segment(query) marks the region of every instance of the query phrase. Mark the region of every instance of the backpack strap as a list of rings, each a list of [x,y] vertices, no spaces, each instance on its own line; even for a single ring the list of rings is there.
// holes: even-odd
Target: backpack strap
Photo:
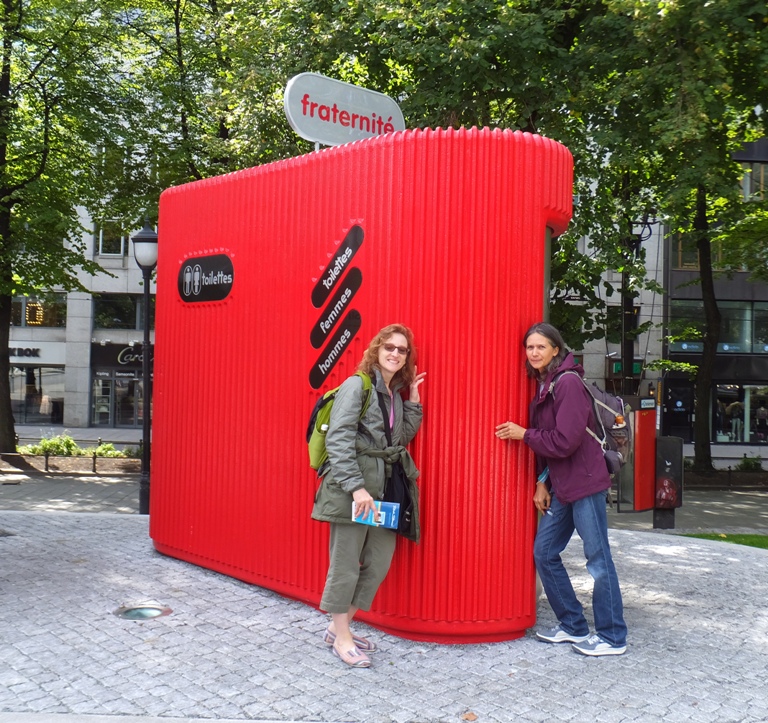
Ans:
[[[354,374],[362,379],[363,387],[364,399],[359,419],[361,419],[365,414],[371,401],[372,385],[372,380],[370,376],[364,372],[358,371]]]
[[[554,390],[557,380],[566,374],[570,374],[576,376],[581,382],[585,388],[588,394],[592,404],[592,411],[596,426],[599,426],[602,433],[602,438],[588,426],[585,427],[586,432],[596,440],[604,451],[608,449],[607,438],[607,433],[597,409],[597,405],[599,404],[613,413],[612,409],[594,397],[590,390],[588,385],[581,375],[574,371],[566,370],[555,375],[549,386],[548,391],[555,398]]]

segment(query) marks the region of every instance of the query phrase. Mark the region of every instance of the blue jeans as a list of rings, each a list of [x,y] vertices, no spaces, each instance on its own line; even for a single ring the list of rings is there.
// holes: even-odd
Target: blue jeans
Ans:
[[[534,545],[534,560],[548,600],[562,628],[573,636],[589,635],[589,627],[560,556],[576,529],[583,542],[588,571],[594,580],[593,599],[593,610],[596,633],[609,644],[617,646],[625,645],[627,628],[623,616],[623,604],[617,576],[610,550],[607,531],[606,492],[601,492],[569,504],[562,504],[553,494],[549,513],[541,517]]]

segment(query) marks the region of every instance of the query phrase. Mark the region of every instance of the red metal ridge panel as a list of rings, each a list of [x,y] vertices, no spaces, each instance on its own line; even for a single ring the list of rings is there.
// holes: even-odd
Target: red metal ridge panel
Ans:
[[[533,461],[523,445],[498,441],[494,426],[507,419],[525,419],[530,393],[521,345],[523,330],[542,317],[546,227],[556,235],[565,229],[571,213],[572,159],[566,148],[548,139],[518,132],[474,128],[399,132],[167,190],[161,198],[156,333],[150,532],[157,550],[318,605],[327,570],[327,525],[309,519],[317,481],[309,468],[304,438],[308,414],[318,395],[353,373],[370,339],[384,325],[398,320],[414,329],[423,384],[424,424],[410,448],[420,470],[422,541],[418,546],[401,539],[389,575],[364,620],[384,630],[412,639],[454,642],[512,639],[536,622],[532,544],[535,529]]]

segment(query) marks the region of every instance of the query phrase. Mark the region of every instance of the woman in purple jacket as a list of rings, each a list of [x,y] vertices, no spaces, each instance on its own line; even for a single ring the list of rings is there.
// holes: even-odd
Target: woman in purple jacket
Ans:
[[[609,546],[606,509],[606,496],[611,484],[600,444],[586,431],[588,425],[594,426],[592,403],[582,381],[584,370],[566,350],[562,337],[556,328],[546,323],[537,323],[524,336],[528,375],[537,380],[538,388],[530,407],[530,427],[526,428],[512,422],[505,422],[497,427],[496,435],[502,439],[523,441],[536,453],[539,475],[533,503],[542,514],[534,546],[534,560],[549,602],[558,620],[557,627],[536,632],[538,639],[551,643],[571,643],[576,652],[589,656],[619,655],[625,652],[627,631],[618,579]],[[583,542],[588,571],[594,579],[593,602],[595,634],[590,635],[589,626],[560,556],[576,530]]]

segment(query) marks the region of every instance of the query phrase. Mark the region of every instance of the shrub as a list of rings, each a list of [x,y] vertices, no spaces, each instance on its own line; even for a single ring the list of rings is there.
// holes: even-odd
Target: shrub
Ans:
[[[114,445],[111,443],[101,443],[98,447],[92,448],[87,448],[83,450],[83,454],[90,456],[96,455],[97,457],[114,458],[123,458],[127,456],[123,451],[115,449]]]
[[[734,468],[738,471],[747,472],[762,472],[762,461],[760,456],[752,457],[748,457],[745,455]]]
[[[60,435],[55,437],[41,439],[40,443],[36,445],[29,445],[18,448],[21,454],[42,455],[48,454],[54,456],[78,456],[83,454],[83,450],[79,447],[73,438],[67,435]]]
[[[133,453],[133,448],[128,448],[124,451],[117,450],[112,443],[103,443],[96,447],[80,448],[72,437],[64,435],[41,439],[40,444],[22,446],[17,449],[20,454],[43,456],[47,454],[51,456],[93,456],[95,453],[97,457],[114,458],[136,457],[140,455]]]

